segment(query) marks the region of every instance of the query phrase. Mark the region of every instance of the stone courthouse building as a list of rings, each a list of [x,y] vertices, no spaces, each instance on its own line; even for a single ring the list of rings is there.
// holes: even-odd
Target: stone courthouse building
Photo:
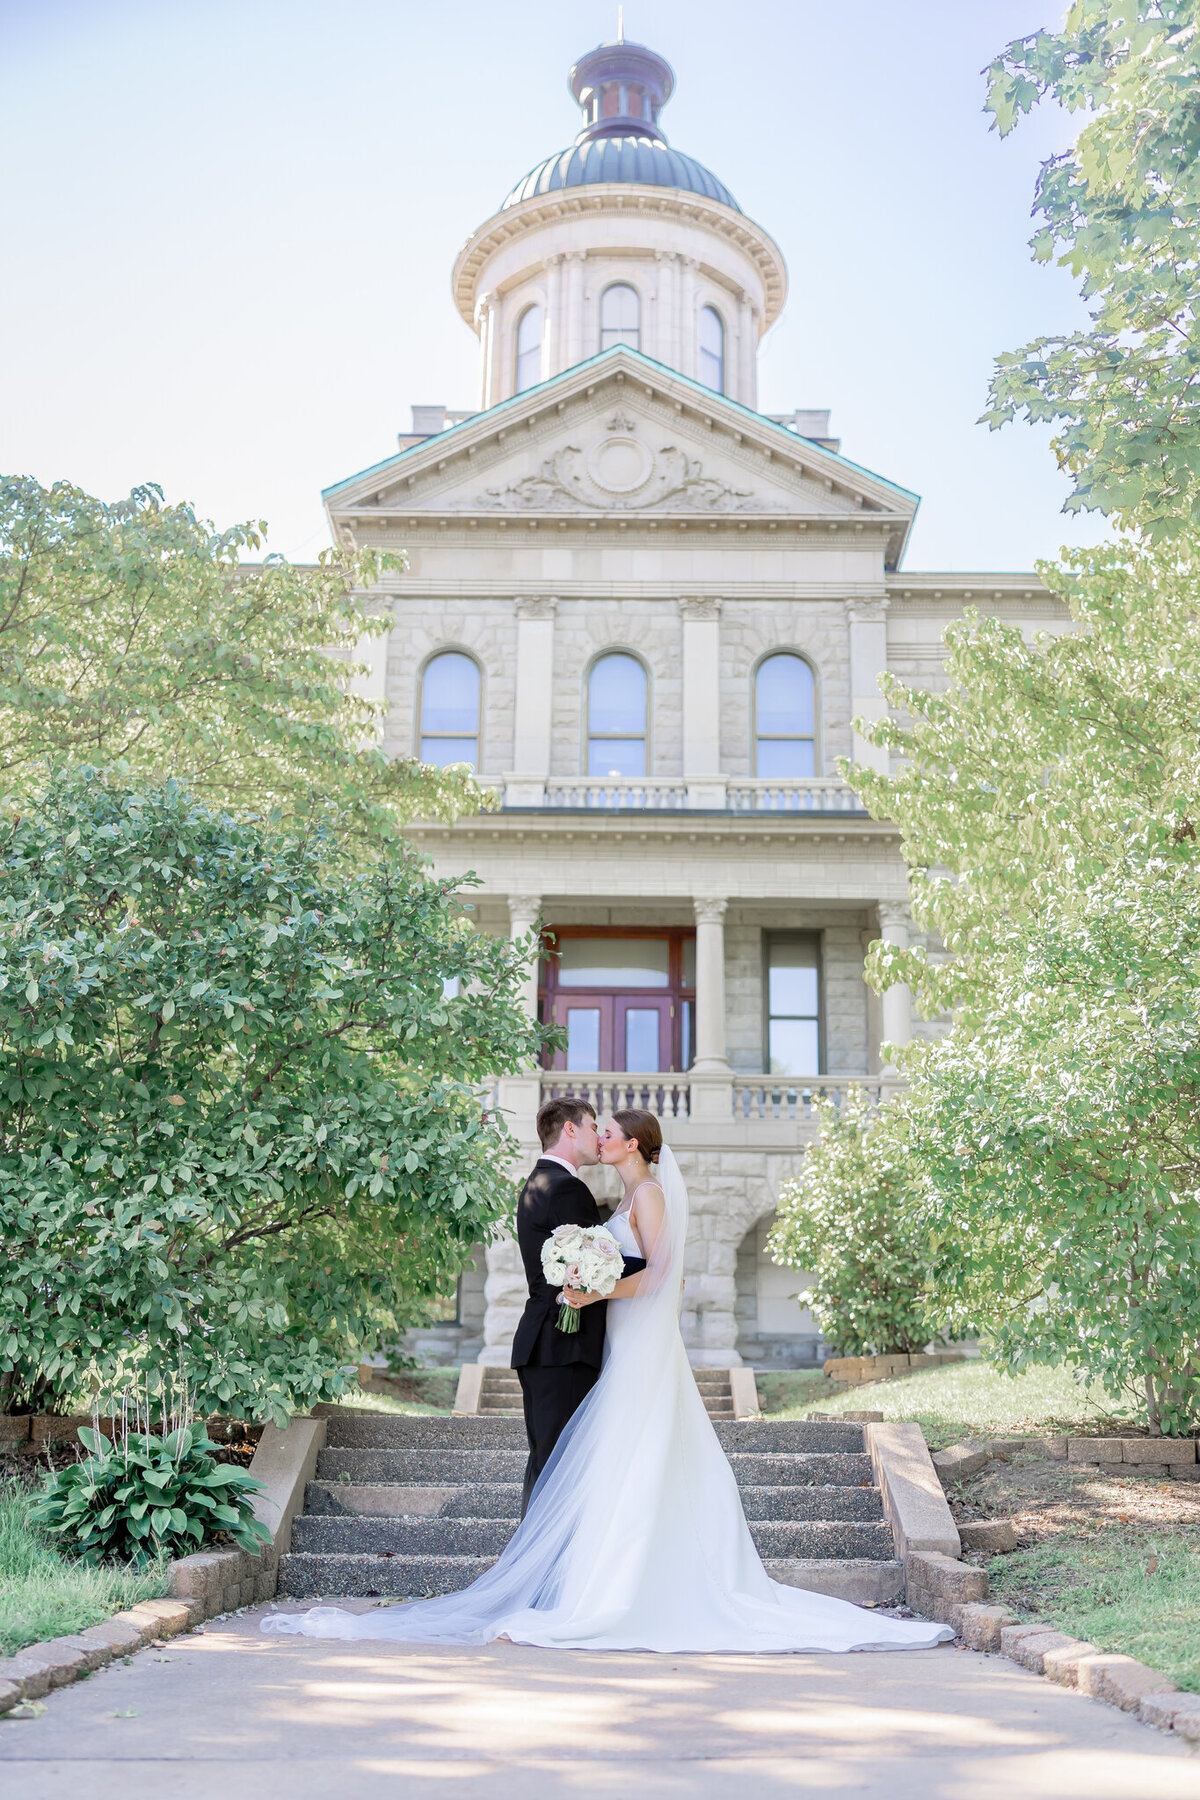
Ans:
[[[794,1298],[801,1279],[771,1264],[763,1249],[779,1191],[813,1136],[815,1096],[886,1081],[880,1044],[905,1040],[913,1027],[904,989],[876,999],[862,978],[870,940],[909,941],[905,872],[893,827],[870,820],[835,771],[839,756],[879,761],[852,723],[881,713],[880,672],[937,685],[944,625],[968,604],[1036,628],[1061,622],[1059,607],[1032,575],[905,573],[902,560],[919,497],[844,456],[822,410],[758,411],[757,348],[785,304],[788,276],[779,248],[709,170],[667,144],[659,119],[675,78],[657,53],[620,41],[583,56],[569,77],[584,120],[575,141],[528,172],[461,248],[452,274],[453,303],[481,346],[478,411],[418,405],[396,455],[331,487],[323,498],[339,539],[408,551],[408,570],[383,579],[372,601],[393,623],[371,647],[373,692],[386,703],[385,745],[435,763],[470,762],[499,795],[499,810],[414,832],[440,874],[477,873],[479,927],[523,936],[542,920],[548,949],[527,1003],[564,1028],[567,1048],[546,1068],[501,1084],[501,1102],[530,1153],[538,1099],[558,1092],[655,1109],[687,1175],[694,1209],[683,1330],[696,1364],[801,1365],[822,1353],[813,1322]],[[513,1243],[483,1251],[437,1341],[440,1356],[505,1362],[524,1291]]]

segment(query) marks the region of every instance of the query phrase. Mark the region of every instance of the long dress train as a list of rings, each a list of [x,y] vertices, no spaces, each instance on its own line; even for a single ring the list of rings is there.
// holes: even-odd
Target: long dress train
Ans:
[[[638,1295],[609,1302],[604,1365],[600,1379],[569,1423],[537,1484],[526,1516],[498,1561],[465,1591],[356,1615],[329,1606],[263,1619],[264,1632],[426,1644],[482,1644],[500,1638],[547,1647],[684,1652],[848,1651],[931,1647],[954,1635],[946,1625],[892,1618],[824,1595],[776,1583],[767,1575],[746,1523],[734,1475],[705,1410],[678,1329],[688,1197],[673,1153],[663,1148],[660,1169],[667,1216],[656,1241],[643,1247],[648,1263]]]

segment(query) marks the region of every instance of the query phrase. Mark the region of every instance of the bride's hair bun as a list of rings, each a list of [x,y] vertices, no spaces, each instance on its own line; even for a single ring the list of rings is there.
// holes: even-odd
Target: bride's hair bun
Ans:
[[[626,1109],[613,1113],[612,1118],[627,1138],[636,1139],[639,1151],[647,1163],[652,1165],[658,1162],[663,1140],[660,1122],[654,1114],[640,1109]]]

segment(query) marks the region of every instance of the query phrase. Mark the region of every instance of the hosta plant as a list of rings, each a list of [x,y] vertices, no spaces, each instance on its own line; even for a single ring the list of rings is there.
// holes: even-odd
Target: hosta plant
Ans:
[[[251,1496],[262,1487],[243,1469],[217,1463],[211,1453],[217,1448],[201,1427],[183,1427],[165,1436],[131,1433],[121,1442],[112,1442],[98,1431],[80,1430],[80,1436],[91,1456],[52,1475],[30,1512],[31,1522],[60,1537],[87,1563],[126,1562],[141,1567],[162,1557],[190,1554],[221,1533],[246,1551],[258,1551],[271,1537],[266,1527],[253,1517]]]

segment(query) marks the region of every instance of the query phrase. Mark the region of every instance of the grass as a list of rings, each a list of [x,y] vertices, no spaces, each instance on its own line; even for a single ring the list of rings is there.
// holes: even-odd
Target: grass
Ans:
[[[92,1568],[59,1553],[27,1521],[33,1493],[12,1483],[0,1484],[0,1652],[8,1656],[29,1644],[86,1628],[141,1600],[161,1597],[168,1589],[164,1570],[154,1569],[140,1574],[124,1568]]]
[[[448,1416],[452,1411],[458,1380],[458,1368],[437,1368],[402,1372],[391,1376],[379,1373],[367,1388],[346,1397],[344,1404],[355,1409],[404,1416]]]
[[[1035,1368],[1017,1376],[1005,1375],[976,1360],[846,1389],[813,1370],[759,1375],[760,1405],[774,1418],[798,1418],[813,1410],[834,1418],[848,1411],[877,1410],[888,1419],[917,1420],[935,1450],[969,1435],[1049,1434],[1141,1423],[1137,1411],[1105,1394],[1099,1387],[1081,1384],[1065,1369]]]
[[[1094,1643],[1101,1651],[1130,1654],[1170,1677],[1181,1689],[1200,1692],[1200,1546],[1179,1535],[1140,1532],[1134,1541],[1128,1531],[1100,1530],[1088,1541],[1075,1537],[1055,1539],[990,1561],[989,1569],[992,1596],[1022,1614],[1046,1620],[1065,1632]]]

